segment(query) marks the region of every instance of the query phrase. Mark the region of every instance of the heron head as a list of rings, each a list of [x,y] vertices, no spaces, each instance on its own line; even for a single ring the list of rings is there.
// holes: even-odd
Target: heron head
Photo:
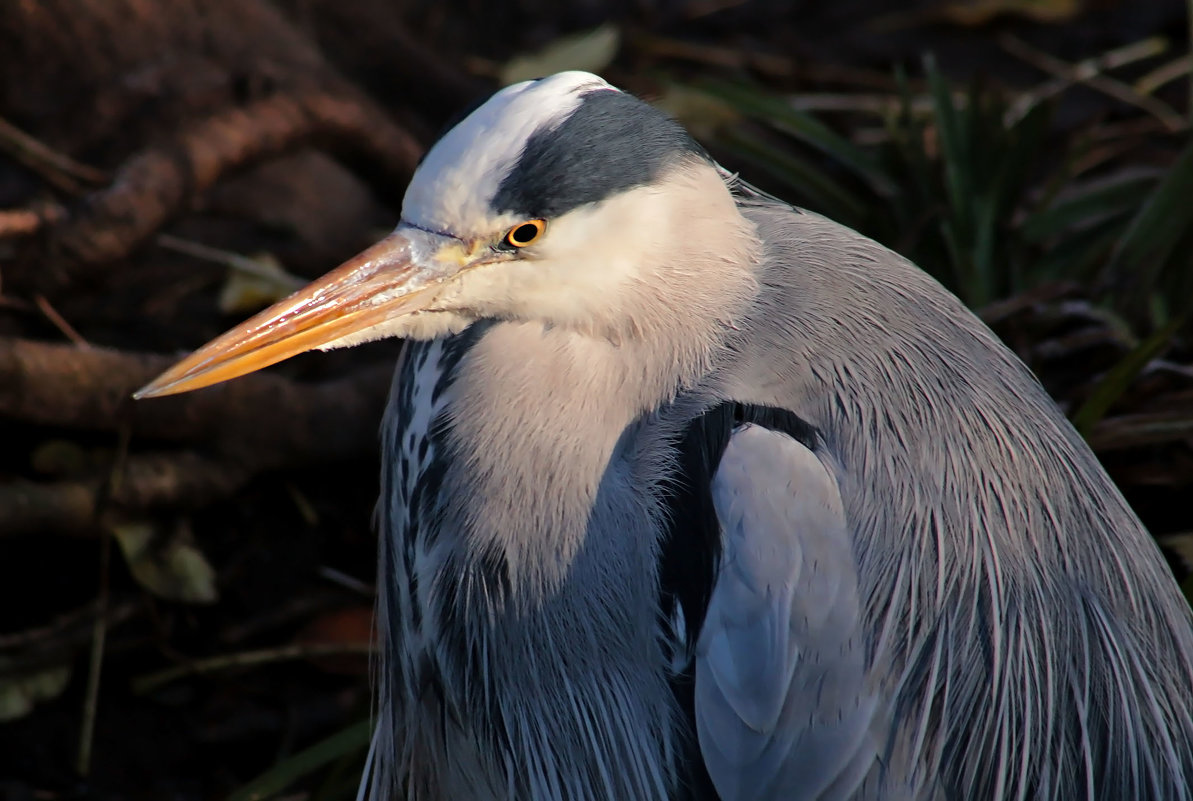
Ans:
[[[691,266],[684,247],[718,248],[717,230],[746,226],[713,162],[679,124],[649,105],[587,73],[569,72],[504,88],[450,130],[429,151],[413,177],[404,198],[401,221],[392,234],[307,287],[204,346],[137,393],[138,397],[173,394],[230,379],[311,349],[328,349],[386,337],[431,338],[464,328],[478,319],[514,320],[564,328],[615,341],[641,330],[642,316],[667,305],[668,272],[678,274]]]

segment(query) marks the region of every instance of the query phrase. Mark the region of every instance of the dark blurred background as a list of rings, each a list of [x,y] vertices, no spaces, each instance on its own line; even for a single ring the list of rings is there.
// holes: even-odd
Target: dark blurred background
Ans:
[[[0,799],[350,799],[366,749],[375,543],[370,517],[377,490],[376,431],[399,342],[298,358],[266,373],[177,398],[133,403],[128,395],[178,356],[368,245],[396,222],[405,185],[423,150],[456,113],[503,84],[568,68],[590,69],[677,115],[721,162],[761,188],[837,219],[911,257],[971,305],[1032,367],[1094,448],[1150,528],[1186,589],[1193,552],[1193,141],[1190,137],[1190,8],[1177,0],[842,0],[469,1],[317,0],[0,0]]]

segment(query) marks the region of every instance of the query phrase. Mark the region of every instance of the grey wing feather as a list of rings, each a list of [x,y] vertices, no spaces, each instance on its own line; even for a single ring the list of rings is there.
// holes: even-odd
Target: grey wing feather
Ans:
[[[695,670],[695,710],[700,749],[715,787],[725,801],[752,799],[840,799],[852,796],[876,762],[876,741],[871,732],[878,703],[867,683],[856,563],[835,479],[811,451],[787,435],[749,424],[734,432],[712,483],[712,495],[723,532],[723,557],[697,647]]]

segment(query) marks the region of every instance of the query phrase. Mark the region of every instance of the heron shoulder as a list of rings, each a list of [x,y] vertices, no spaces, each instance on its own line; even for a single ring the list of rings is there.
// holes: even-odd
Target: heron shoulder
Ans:
[[[1025,365],[949,292],[904,258],[824,218],[761,205],[743,211],[757,225],[765,250],[759,313],[733,368],[732,392],[757,403],[788,407],[817,427],[841,469],[842,502],[858,561],[859,588],[875,670],[891,709],[884,759],[892,766],[891,781],[929,774],[962,797],[1127,797],[1184,798],[1193,770],[1193,636],[1188,609],[1150,537],[1089,448]],[[1039,749],[1009,749],[1007,731],[1040,745]],[[1006,687],[1034,687],[1033,693],[1008,694]]]

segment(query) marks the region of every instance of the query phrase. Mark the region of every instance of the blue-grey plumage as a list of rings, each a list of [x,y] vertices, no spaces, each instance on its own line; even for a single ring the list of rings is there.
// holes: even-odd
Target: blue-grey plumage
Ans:
[[[383,429],[377,726],[365,788],[377,799],[1065,799],[1190,799],[1193,782],[1193,619],[1152,540],[1091,453],[1026,367],[945,289],[904,259],[840,225],[765,197],[724,173],[673,121],[588,74],[567,73],[501,90],[433,147],[411,183],[396,233],[320,282],[202,350],[146,389],[152,395],[223,379],[311,347],[335,347],[384,336],[409,336]]]

